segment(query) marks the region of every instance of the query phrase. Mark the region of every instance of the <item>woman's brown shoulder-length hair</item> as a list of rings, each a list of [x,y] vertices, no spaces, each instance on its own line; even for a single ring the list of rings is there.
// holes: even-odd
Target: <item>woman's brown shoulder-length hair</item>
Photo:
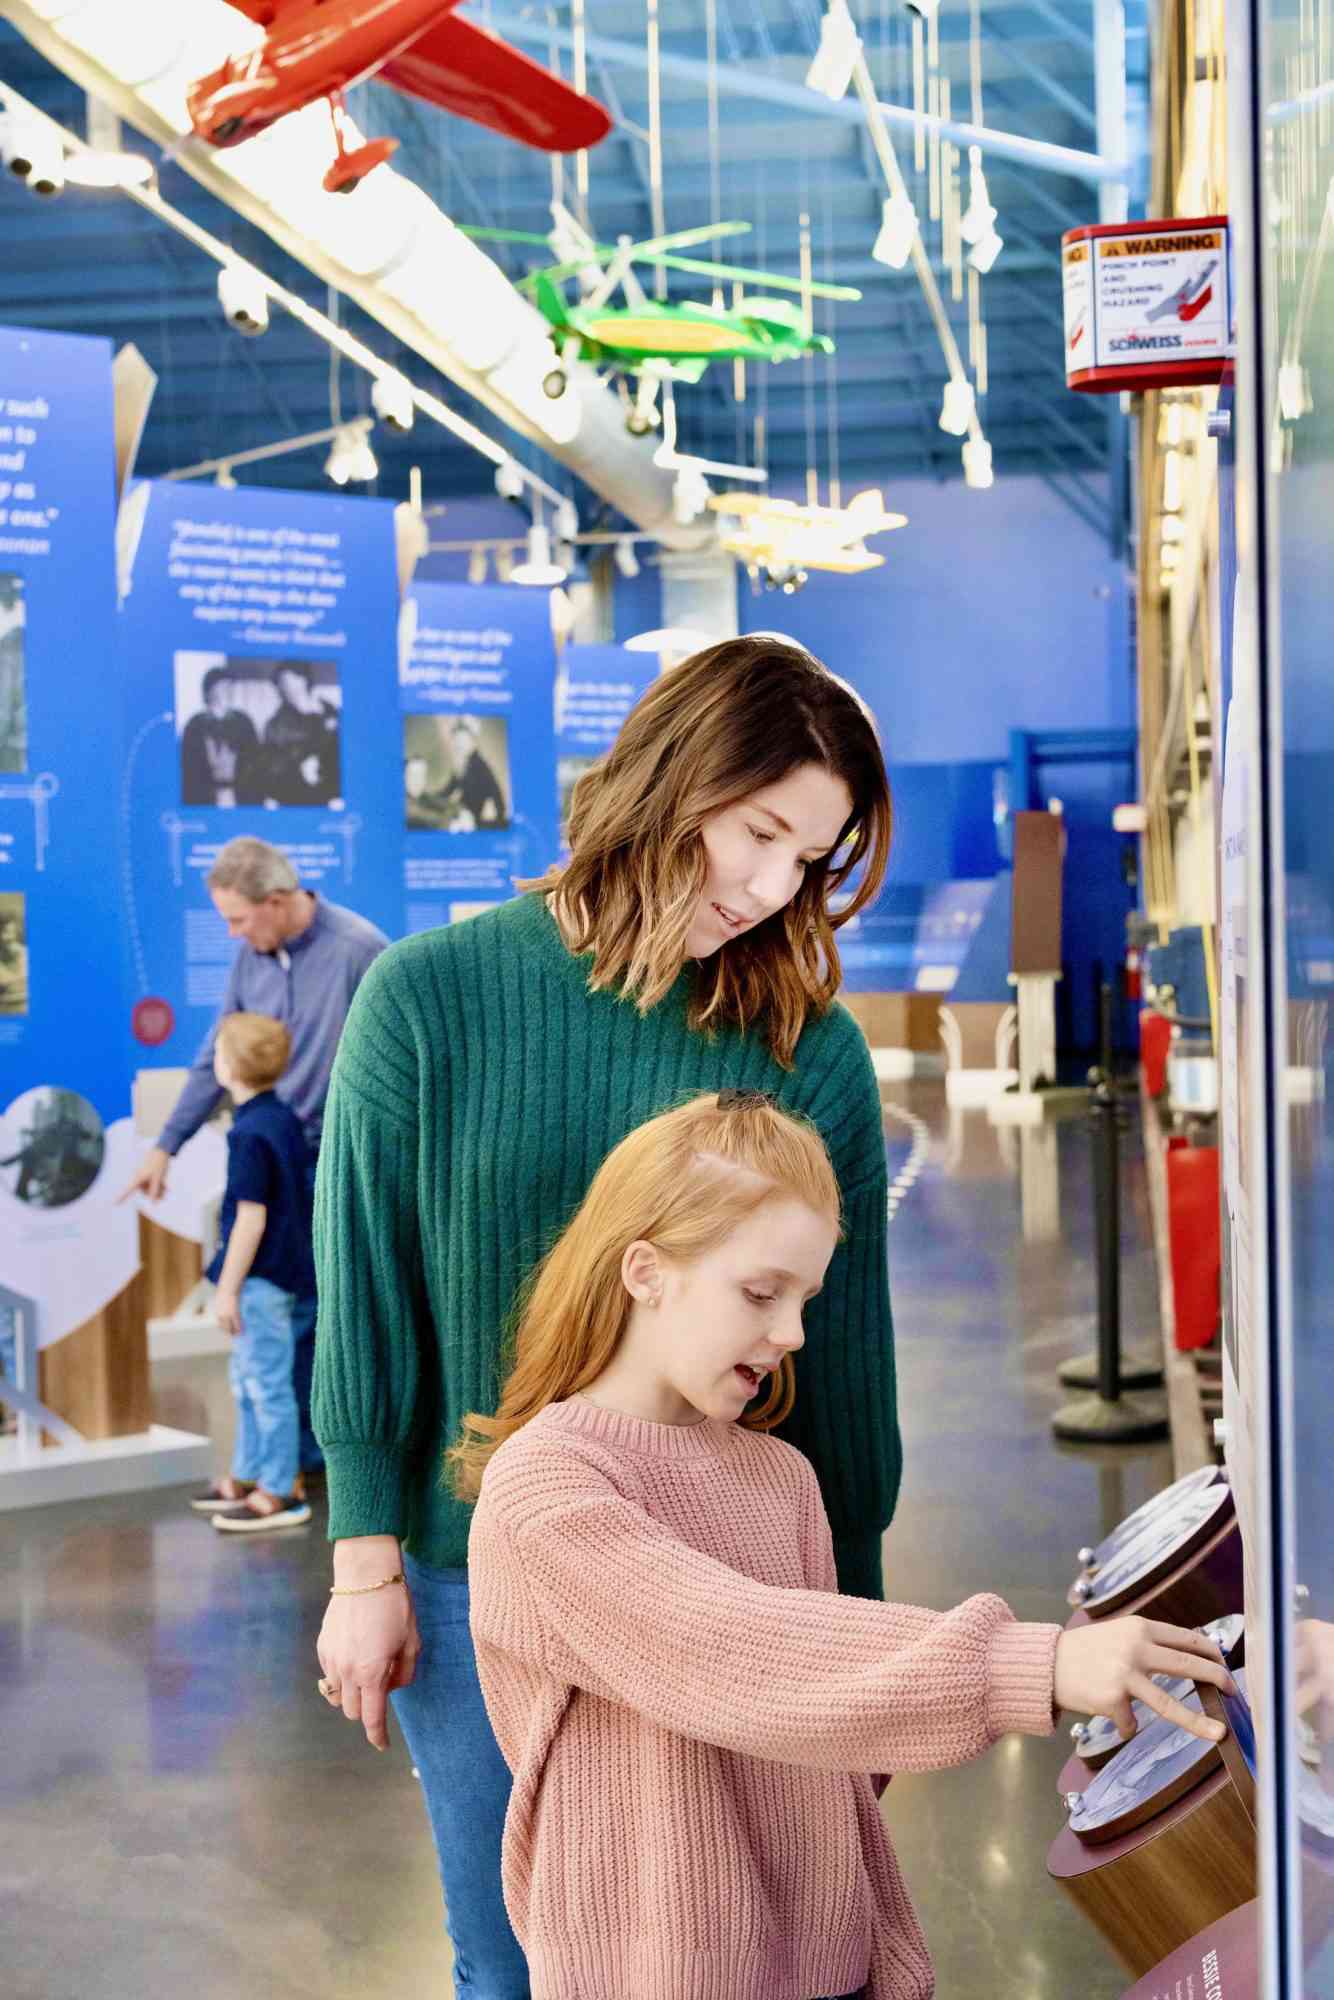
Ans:
[[[593,953],[592,989],[617,991],[646,1011],[663,998],[682,970],[686,939],[707,874],[701,827],[710,816],[785,778],[797,766],[817,764],[844,781],[854,805],[832,856],[810,867],[794,899],[779,913],[700,963],[690,1013],[692,1027],[760,1025],[778,1062],[788,1068],[807,1018],[828,1009],[842,981],[835,932],[874,899],[883,881],[891,839],[891,801],[884,761],[870,714],[852,691],[799,645],[751,635],[709,647],[660,677],[631,712],[609,753],[580,778],[574,790],[569,825],[570,859],[527,887],[555,893],[569,944],[576,953]],[[834,913],[830,902],[855,878],[851,898]]]

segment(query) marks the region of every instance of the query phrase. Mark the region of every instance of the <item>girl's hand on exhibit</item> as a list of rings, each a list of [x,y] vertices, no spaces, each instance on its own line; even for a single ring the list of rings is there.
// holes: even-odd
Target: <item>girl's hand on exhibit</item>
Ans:
[[[1217,1647],[1197,1631],[1132,1616],[1098,1621],[1062,1633],[1055,1654],[1055,1699],[1057,1707],[1081,1713],[1110,1716],[1124,1740],[1135,1735],[1136,1726],[1131,1703],[1136,1699],[1205,1741],[1218,1741],[1226,1733],[1223,1725],[1189,1708],[1154,1684],[1153,1675],[1167,1675],[1209,1682],[1230,1696],[1238,1691]]]
[[[411,1684],[420,1650],[420,1639],[410,1594],[405,1583],[378,1584],[402,1571],[401,1546],[394,1536],[372,1536],[341,1540],[335,1544],[335,1588],[352,1594],[331,1596],[317,1643],[323,1697],[349,1720],[361,1724],[371,1745],[383,1751],[389,1743],[387,1720],[389,1692]]]

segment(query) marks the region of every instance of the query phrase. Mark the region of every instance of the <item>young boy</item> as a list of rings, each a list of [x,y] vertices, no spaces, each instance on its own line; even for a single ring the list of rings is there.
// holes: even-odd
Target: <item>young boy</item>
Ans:
[[[298,1483],[299,1425],[293,1382],[293,1312],[299,1298],[314,1291],[305,1139],[299,1119],[273,1092],[290,1059],[290,1034],[279,1021],[258,1013],[236,1012],[223,1017],[215,1038],[214,1069],[218,1083],[231,1093],[236,1112],[228,1140],[228,1174],[221,1216],[221,1246],[207,1273],[216,1285],[215,1317],[233,1340],[229,1373],[238,1415],[231,1474],[191,1502],[222,1532],[258,1533],[306,1523],[312,1514]]]

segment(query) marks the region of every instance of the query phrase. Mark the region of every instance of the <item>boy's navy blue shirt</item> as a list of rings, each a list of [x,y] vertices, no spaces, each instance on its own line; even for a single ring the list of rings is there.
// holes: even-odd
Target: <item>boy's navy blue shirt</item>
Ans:
[[[221,1215],[221,1245],[208,1270],[210,1281],[218,1282],[240,1201],[260,1202],[266,1209],[266,1227],[248,1276],[263,1278],[289,1293],[305,1297],[316,1290],[312,1248],[312,1193],[308,1171],[308,1150],[301,1123],[292,1110],[273,1091],[267,1089],[236,1109],[228,1140],[228,1174]]]

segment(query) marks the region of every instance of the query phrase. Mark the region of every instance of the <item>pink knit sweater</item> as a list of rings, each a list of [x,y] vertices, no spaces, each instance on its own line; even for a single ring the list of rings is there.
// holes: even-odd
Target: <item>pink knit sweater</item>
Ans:
[[[1019,1625],[999,1598],[979,1595],[948,1613],[838,1596],[830,1531],[810,1463],[780,1440],[709,1420],[687,1428],[653,1425],[574,1399],[550,1406],[498,1451],[488,1466],[470,1534],[472,1628],[487,1709],[514,1779],[502,1868],[507,1908],[529,1961],[533,2000],[810,2000],[867,1988],[871,2000],[916,2000],[933,1992],[931,1962],[879,1815],[869,1774],[959,1765],[1009,1731],[1051,1732],[1056,1626]]]

